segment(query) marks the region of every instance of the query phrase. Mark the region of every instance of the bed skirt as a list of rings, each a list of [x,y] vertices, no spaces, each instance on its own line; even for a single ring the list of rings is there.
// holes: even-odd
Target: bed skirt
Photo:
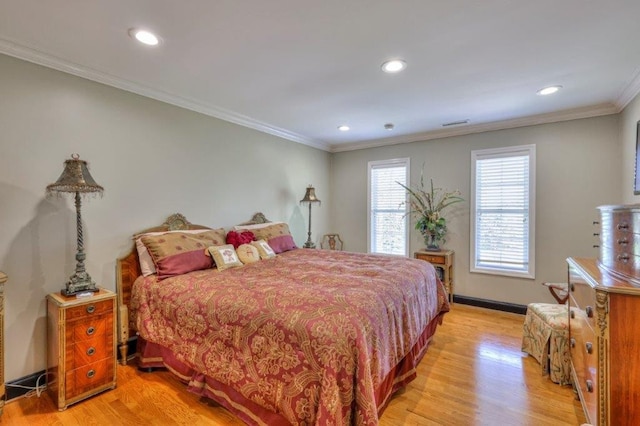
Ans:
[[[188,385],[188,390],[198,395],[210,398],[234,414],[248,425],[290,425],[289,421],[279,414],[265,408],[248,399],[232,388],[194,369],[177,359],[171,350],[160,345],[145,341],[142,337],[138,336],[138,364],[140,368],[166,368]],[[388,374],[375,391],[378,416],[383,412],[394,393],[405,386],[416,378],[416,368],[425,354],[438,325],[442,323],[443,313],[434,318],[424,329],[417,342],[403,359]]]

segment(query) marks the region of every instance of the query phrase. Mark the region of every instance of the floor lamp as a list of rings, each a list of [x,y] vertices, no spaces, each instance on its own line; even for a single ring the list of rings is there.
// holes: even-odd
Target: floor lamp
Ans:
[[[308,185],[304,198],[300,202],[301,204],[308,203],[309,213],[308,236],[308,238],[303,247],[306,248],[314,248],[316,247],[312,240],[311,235],[311,209],[313,203],[321,203],[321,201],[316,197],[315,193],[315,189],[312,185]]]
[[[86,161],[80,160],[79,155],[73,154],[71,159],[65,161],[65,166],[62,173],[56,182],[47,186],[46,191],[47,195],[66,193],[75,193],[77,236],[76,270],[67,283],[61,294],[67,296],[85,292],[95,292],[99,291],[95,283],[85,269],[84,261],[87,255],[84,253],[83,234],[81,216],[81,194],[97,194],[102,195],[104,188],[97,184],[89,172]]]

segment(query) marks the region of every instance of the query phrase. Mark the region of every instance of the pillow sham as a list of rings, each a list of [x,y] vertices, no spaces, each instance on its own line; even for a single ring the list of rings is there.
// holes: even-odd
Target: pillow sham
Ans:
[[[242,266],[243,264],[240,260],[232,244],[225,244],[227,245],[212,246],[207,248],[208,251],[215,263],[218,270],[221,271],[230,268]]]
[[[286,223],[284,222],[279,222],[275,221],[277,222],[270,222],[254,224],[246,225],[236,225],[232,228],[235,230],[252,230],[264,228],[272,225]]]
[[[220,228],[193,234],[182,232],[169,233],[153,236],[142,236],[141,241],[146,246],[155,266],[159,280],[197,270],[211,268],[212,260],[203,252],[206,247],[223,244],[225,239],[224,229]]]
[[[266,259],[275,258],[276,254],[271,247],[266,241],[261,239],[262,240],[255,241],[250,244],[257,249],[261,259]]]
[[[140,234],[134,236],[135,243],[142,275],[145,277],[156,273],[156,269],[152,259],[145,245],[141,240],[141,237],[148,236],[161,235],[171,233],[178,233],[178,232],[195,234],[210,231],[210,229],[198,229],[196,230],[187,230],[165,231],[151,232]]]
[[[250,244],[243,244],[235,249],[239,259],[243,264],[247,264],[256,262],[260,260],[260,255],[257,248]]]
[[[256,240],[266,240],[276,254],[291,250],[297,248],[289,229],[288,225],[285,223],[279,223],[275,224],[271,224],[265,227],[259,228],[252,230],[255,236]]]

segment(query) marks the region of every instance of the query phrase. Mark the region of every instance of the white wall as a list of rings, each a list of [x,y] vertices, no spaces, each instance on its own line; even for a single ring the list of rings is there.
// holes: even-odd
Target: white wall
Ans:
[[[449,189],[459,189],[466,201],[457,215],[449,223],[449,235],[446,247],[455,250],[455,293],[464,296],[521,304],[537,301],[554,302],[547,290],[539,284],[545,281],[566,282],[565,259],[570,256],[596,257],[593,220],[598,218],[596,207],[603,204],[620,203],[622,196],[619,171],[621,160],[621,149],[618,135],[619,115],[601,117],[475,134],[465,136],[333,154],[331,168],[332,216],[332,230],[341,234],[348,250],[367,251],[367,161],[406,157],[411,157],[411,181],[417,184],[423,163],[426,178],[433,177],[435,185]],[[536,279],[531,280],[480,274],[469,272],[469,236],[470,160],[472,150],[535,143],[537,160],[536,235]],[[424,247],[419,233],[411,228],[411,252]]]
[[[44,369],[46,365],[46,294],[60,290],[74,270],[76,245],[75,212],[71,197],[45,199],[45,187],[59,177],[65,161],[73,152],[88,160],[92,175],[105,189],[104,198],[86,198],[83,203],[84,236],[87,270],[100,285],[115,291],[115,260],[128,252],[132,246],[130,235],[145,228],[161,224],[168,215],[181,211],[191,222],[216,227],[227,227],[248,219],[257,211],[263,211],[269,219],[289,221],[296,243],[302,245],[306,239],[307,212],[298,205],[308,184],[314,184],[324,206],[314,209],[313,225],[314,238],[325,233],[330,208],[329,187],[330,154],[229,123],[5,56],[0,55],[0,266],[9,278],[5,292],[5,326],[6,380],[10,381]]]
[[[621,183],[623,199],[623,204],[636,204],[640,203],[640,195],[634,195],[635,164],[637,129],[637,123],[640,119],[640,94],[626,106],[626,107],[620,115],[620,136],[622,144],[622,155],[623,161],[621,171],[622,169]]]

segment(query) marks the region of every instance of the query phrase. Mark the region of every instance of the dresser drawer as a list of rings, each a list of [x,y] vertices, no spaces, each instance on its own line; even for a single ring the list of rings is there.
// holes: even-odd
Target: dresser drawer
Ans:
[[[572,309],[570,314],[579,316],[587,321],[593,330],[595,327],[595,308],[596,304],[595,291],[591,286],[582,280],[578,279],[572,279],[569,286],[570,288],[570,295],[569,302]]]
[[[110,383],[114,377],[114,358],[110,357],[87,365],[67,372],[65,384],[66,386],[66,398],[71,399],[86,392],[92,391],[98,387]]]
[[[580,388],[580,394],[583,399],[583,403],[592,421],[594,421],[597,410],[597,397],[598,393],[597,368],[598,360],[596,334],[584,315],[577,311],[570,320],[570,346],[572,367],[576,377],[576,387]]]
[[[67,321],[72,321],[79,318],[85,319],[94,316],[98,316],[109,313],[113,311],[113,306],[114,301],[110,298],[109,300],[97,301],[93,303],[89,303],[78,306],[68,308],[66,311],[66,317]]]

